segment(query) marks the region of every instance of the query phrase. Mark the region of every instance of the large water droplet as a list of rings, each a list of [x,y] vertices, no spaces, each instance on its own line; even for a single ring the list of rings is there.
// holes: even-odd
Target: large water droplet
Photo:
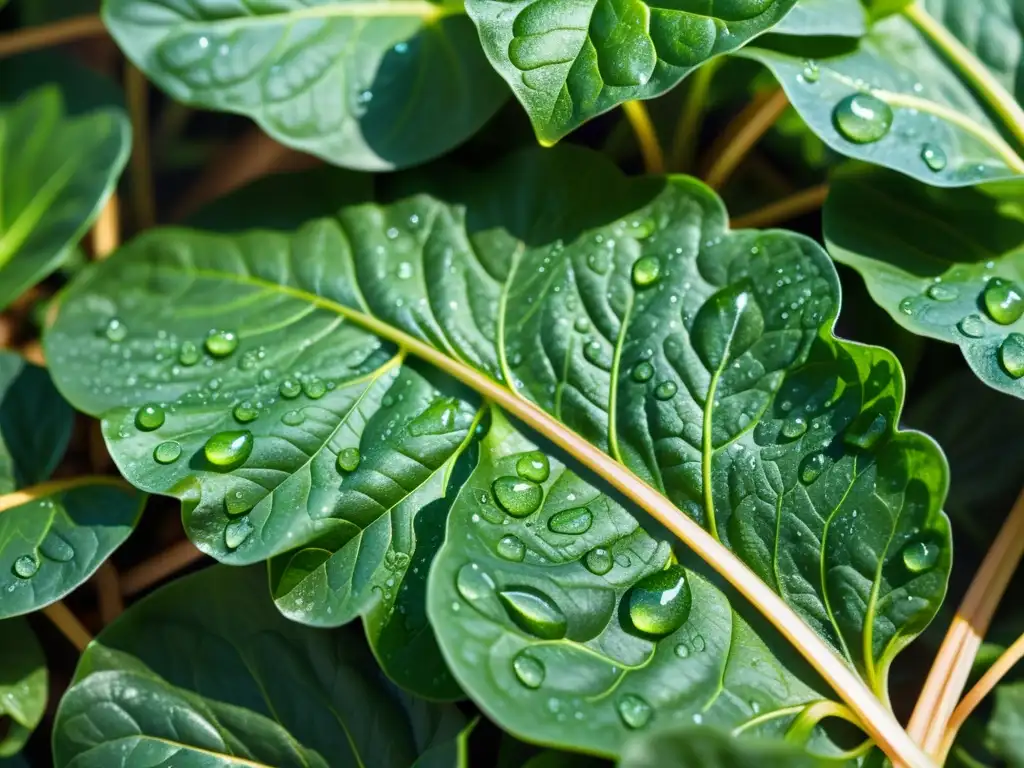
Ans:
[[[985,322],[978,314],[972,314],[963,318],[958,324],[958,328],[963,335],[969,338],[980,338],[984,336],[985,332]]]
[[[517,474],[522,478],[537,483],[542,483],[548,479],[550,471],[549,461],[546,455],[539,451],[532,451],[521,456],[516,463],[516,468]]]
[[[903,562],[907,569],[915,573],[921,573],[934,567],[938,560],[940,551],[937,545],[921,541],[907,543],[902,552]]]
[[[127,337],[128,329],[126,325],[118,318],[114,317],[108,321],[104,329],[104,333],[108,340],[115,342],[123,341]]]
[[[244,517],[228,524],[225,529],[224,539],[226,547],[231,550],[237,549],[250,535],[254,528],[248,517]]]
[[[673,632],[684,624],[689,614],[691,603],[691,594],[685,572],[681,566],[675,565],[665,570],[646,577],[636,584],[630,591],[628,597],[629,616],[635,628],[646,634],[656,636],[664,636]]]
[[[1024,374],[1024,335],[1017,333],[1010,333],[999,347],[999,355],[1002,366],[1009,375],[1015,379],[1021,378]]]
[[[899,311],[903,314],[910,316],[914,315],[915,301],[915,297],[905,297],[900,302],[898,306]]]
[[[887,135],[893,122],[893,113],[891,107],[879,98],[867,93],[855,93],[841,100],[833,111],[833,123],[837,131],[845,138],[854,143],[863,144],[875,142]]]
[[[284,413],[281,418],[282,423],[289,426],[298,426],[305,422],[305,415],[301,410],[296,409],[290,410]]]
[[[708,370],[717,370],[724,365],[726,359],[736,359],[763,337],[764,329],[764,318],[751,287],[744,283],[722,289],[707,299],[695,316],[691,330],[691,339],[695,350]]]
[[[504,559],[515,562],[520,562],[524,559],[526,550],[524,543],[516,536],[511,534],[502,537],[498,542],[496,548],[497,554]]]
[[[259,415],[259,410],[254,407],[250,401],[243,401],[235,406],[233,410],[233,416],[239,423],[248,423],[256,419]]]
[[[592,526],[593,517],[587,506],[562,510],[552,515],[548,522],[548,526],[551,531],[556,533],[576,535],[584,533]]]
[[[887,418],[882,414],[875,414],[868,422],[865,418],[859,419],[859,423],[852,426],[844,432],[844,443],[869,451],[886,432],[888,427]]]
[[[536,689],[540,687],[543,682],[546,672],[542,662],[527,651],[521,651],[513,660],[513,669],[519,681],[526,687],[532,689]]]
[[[654,367],[649,361],[641,361],[634,366],[631,373],[631,377],[635,382],[644,383],[650,380],[654,374]]]
[[[800,480],[805,484],[810,484],[816,480],[824,469],[826,464],[825,456],[820,453],[807,456],[803,461],[800,468]]]
[[[657,282],[661,272],[661,265],[657,256],[649,255],[641,258],[634,263],[632,269],[632,280],[634,285],[638,288],[643,288],[648,287]]]
[[[590,572],[596,575],[603,575],[609,572],[613,565],[613,559],[609,550],[602,547],[598,547],[588,552],[584,558],[584,565]]]
[[[959,295],[956,287],[942,283],[935,283],[928,287],[926,291],[927,296],[935,301],[946,302],[955,300]]]
[[[165,441],[156,446],[153,453],[153,457],[155,461],[161,464],[169,464],[174,462],[181,456],[182,450],[180,444],[175,441]]]
[[[807,432],[808,427],[806,419],[799,417],[794,417],[783,422],[780,430],[783,436],[790,439],[795,439],[801,436]]]
[[[920,157],[929,169],[935,172],[939,172],[945,169],[947,165],[947,156],[944,150],[935,144],[925,143],[921,149]]]
[[[216,433],[209,438],[204,446],[204,454],[207,461],[214,466],[221,468],[231,468],[236,467],[244,463],[251,453],[254,445],[254,439],[252,433],[247,430],[233,430]]]
[[[135,424],[137,428],[143,431],[151,431],[156,429],[163,425],[165,421],[165,411],[161,406],[155,403],[151,403],[141,406],[135,415]]]
[[[1015,282],[998,278],[992,278],[987,284],[983,294],[983,303],[988,314],[996,322],[1003,325],[1008,325],[1017,321],[1024,313],[1024,290]]]
[[[420,414],[410,423],[409,434],[416,437],[430,435],[443,435],[451,433],[455,428],[458,405],[457,401],[451,398],[444,398],[432,402],[430,406]]]
[[[40,544],[39,549],[41,554],[51,560],[58,562],[70,562],[74,557],[75,553],[73,548],[69,542],[60,535],[51,530],[46,536]]]
[[[495,585],[492,578],[475,563],[468,563],[461,567],[456,576],[456,587],[461,596],[470,603],[475,603],[488,597],[493,594]]]
[[[188,366],[192,366],[199,362],[201,356],[201,352],[198,346],[194,343],[190,341],[184,341],[181,346],[178,359],[181,365]]]
[[[807,59],[801,72],[801,76],[806,83],[816,83],[820,78],[820,69],[817,63]]]
[[[17,558],[13,563],[12,570],[15,576],[24,579],[28,579],[35,575],[39,568],[39,562],[33,555],[24,555]]]
[[[355,471],[361,463],[361,454],[358,448],[350,446],[342,449],[338,454],[336,463],[338,471],[345,473]]]
[[[603,346],[598,340],[592,340],[584,346],[583,350],[584,358],[592,364],[600,368],[607,369],[609,366],[604,354]]]
[[[513,517],[524,517],[533,513],[540,505],[543,495],[541,487],[535,483],[518,477],[504,476],[496,479],[492,484],[492,491],[500,506]]]
[[[677,385],[672,381],[668,380],[658,384],[654,391],[655,398],[662,401],[670,400],[677,392]]]
[[[617,711],[624,724],[629,728],[634,730],[642,728],[649,723],[653,715],[653,711],[649,704],[642,698],[634,694],[627,694],[621,697],[617,705]]]
[[[282,397],[286,399],[293,399],[299,396],[302,391],[301,384],[296,380],[288,378],[281,382],[279,388],[279,392]]]
[[[247,513],[253,508],[253,504],[240,489],[231,493],[225,494],[225,510],[227,515],[234,517]]]
[[[214,357],[221,358],[231,355],[236,349],[238,345],[238,339],[235,333],[229,331],[217,330],[210,333],[205,340],[204,345],[208,353]]]
[[[591,324],[588,318],[582,317],[578,317],[574,322],[574,330],[579,333],[585,333],[590,330]]]
[[[302,387],[305,395],[311,399],[319,399],[326,394],[327,388],[325,382],[318,378],[309,378],[304,381]]]
[[[560,639],[565,636],[567,629],[567,619],[561,609],[547,596],[533,588],[525,586],[503,590],[498,595],[510,619],[523,630],[539,638],[551,640]]]

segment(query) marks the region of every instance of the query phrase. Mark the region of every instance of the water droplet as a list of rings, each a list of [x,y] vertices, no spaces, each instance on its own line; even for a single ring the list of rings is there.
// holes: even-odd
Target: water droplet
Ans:
[[[691,644],[693,651],[697,652],[701,652],[705,650],[706,645],[703,635],[697,634],[691,639]]]
[[[254,439],[252,433],[246,430],[220,432],[211,436],[204,445],[204,454],[207,461],[214,466],[226,469],[236,467],[244,463],[251,453],[254,445]]]
[[[409,279],[414,273],[413,267],[411,263],[403,260],[398,266],[396,271],[396,275],[399,279],[404,280]]]
[[[415,437],[430,435],[445,435],[451,433],[455,428],[458,411],[458,402],[452,398],[442,398],[432,402],[429,407],[416,417],[409,425],[409,434]]]
[[[613,559],[611,553],[605,548],[599,547],[590,551],[585,555],[584,562],[585,567],[592,573],[596,575],[603,575],[609,572],[613,565]]]
[[[631,376],[635,382],[642,383],[649,381],[654,376],[654,367],[649,361],[641,361],[632,369]]]
[[[546,671],[541,661],[526,651],[521,651],[513,660],[513,669],[518,679],[526,687],[532,689],[536,689],[540,687],[543,682]]]
[[[985,333],[985,322],[980,316],[976,314],[965,316],[958,324],[958,328],[963,335],[972,338],[981,338]]]
[[[1008,325],[1014,323],[1024,315],[1024,291],[1015,282],[998,278],[992,278],[987,284],[982,297],[985,308],[990,317],[996,322],[1002,325]]]
[[[253,508],[253,504],[240,489],[239,490],[225,495],[225,511],[228,516],[235,517],[247,513]]]
[[[163,425],[165,421],[165,412],[163,408],[154,402],[141,406],[137,412],[135,418],[135,424],[137,428],[143,431],[151,431],[156,429]]]
[[[632,271],[632,280],[635,287],[640,288],[646,288],[656,283],[659,278],[661,271],[661,265],[657,256],[649,255],[639,259],[633,264]]]
[[[297,409],[295,410],[290,410],[284,413],[281,418],[282,423],[289,426],[297,426],[302,424],[305,420],[305,416],[302,411]]]
[[[576,332],[581,333],[585,333],[590,330],[591,324],[588,318],[582,317],[578,317],[574,322],[574,328]]]
[[[911,317],[914,312],[914,297],[906,297],[899,302],[898,308],[901,313]]]
[[[606,368],[607,364],[602,355],[603,350],[601,342],[594,340],[585,345],[583,351],[585,359],[594,365],[601,368]]]
[[[947,165],[947,156],[944,150],[935,144],[925,143],[921,149],[920,157],[929,169],[935,172],[939,172],[945,169]]]
[[[24,555],[19,557],[14,561],[12,569],[15,576],[24,579],[28,579],[35,575],[39,568],[39,562],[33,555]]]
[[[51,530],[44,538],[39,547],[39,551],[46,557],[51,560],[58,562],[69,562],[74,559],[75,552],[70,543],[55,531]]]
[[[247,423],[256,419],[259,415],[259,410],[254,407],[250,401],[243,401],[235,406],[233,410],[233,417],[241,423]]]
[[[498,595],[510,619],[523,630],[539,638],[551,640],[560,639],[565,636],[567,629],[567,619],[561,609],[547,596],[533,588],[525,586],[503,590]]]
[[[816,83],[820,78],[820,69],[816,62],[808,60],[805,63],[801,73],[804,81],[808,83]]]
[[[837,131],[850,142],[861,144],[872,143],[880,140],[888,133],[893,121],[893,112],[889,105],[875,96],[865,93],[855,93],[841,100],[833,111],[833,123]]]
[[[875,414],[873,418],[863,426],[858,425],[852,426],[844,433],[844,443],[866,450],[871,449],[887,431],[888,423],[887,418],[882,414]],[[864,424],[865,420],[861,418],[860,425]]]
[[[580,507],[558,511],[548,520],[548,527],[551,531],[556,533],[576,535],[584,533],[591,527],[593,519],[591,511],[586,507]]]
[[[310,378],[303,382],[302,388],[307,397],[311,399],[319,399],[325,395],[327,390],[326,384],[320,378]]]
[[[108,340],[115,342],[121,342],[127,337],[128,329],[126,325],[118,318],[114,317],[108,321],[104,329],[104,333]]]
[[[254,528],[248,517],[244,517],[228,524],[225,529],[224,539],[226,547],[231,550],[237,549],[250,535]]]
[[[238,345],[238,339],[235,333],[229,331],[217,330],[210,333],[205,340],[204,345],[208,353],[214,357],[221,358],[231,355],[236,349]]]
[[[475,563],[468,563],[461,567],[456,576],[456,587],[461,596],[471,604],[487,598],[493,593],[495,585],[492,578]]]
[[[654,391],[654,394],[657,399],[663,401],[668,400],[675,396],[677,389],[677,385],[670,380],[659,383]]]
[[[155,447],[153,454],[154,460],[161,464],[169,464],[175,462],[180,456],[182,452],[180,444],[175,441],[167,441],[161,443]]]
[[[281,382],[279,388],[279,392],[282,397],[286,399],[293,399],[299,396],[302,391],[301,384],[296,380],[288,378]]]
[[[804,459],[800,468],[800,480],[805,484],[809,484],[813,482],[818,478],[825,467],[826,461],[825,456],[820,453],[816,453],[808,456]]]
[[[620,698],[617,707],[618,714],[627,727],[634,730],[642,728],[650,722],[653,712],[649,704],[642,698],[634,694],[626,694]]]
[[[790,439],[794,439],[798,438],[807,432],[808,427],[807,422],[803,417],[796,417],[784,421],[781,427],[781,432],[783,436]]]
[[[355,471],[361,463],[361,454],[358,448],[354,447],[345,447],[338,454],[336,463],[338,471],[345,473]]]
[[[940,551],[938,546],[922,541],[907,543],[902,552],[902,557],[904,564],[908,570],[914,573],[921,573],[934,567],[938,560]]]
[[[181,346],[178,358],[180,364],[186,366],[192,366],[199,362],[201,355],[199,347],[194,343],[190,341],[184,341]]]
[[[926,291],[927,296],[935,301],[946,302],[955,300],[958,296],[958,292],[955,286],[939,283],[935,283],[928,287]]]
[[[999,351],[1000,361],[1005,371],[1016,380],[1024,375],[1024,335],[1017,333],[1010,333],[1000,346]]]
[[[684,569],[677,565],[665,570],[645,577],[631,589],[628,596],[629,616],[635,628],[648,635],[665,636],[675,631],[684,624],[690,612],[691,594]]]
[[[521,456],[516,463],[516,471],[521,478],[537,483],[541,483],[547,480],[550,472],[549,461],[546,455],[539,451],[532,451]]]
[[[676,656],[683,659],[688,658],[690,654],[690,650],[689,646],[685,643],[680,643],[675,646],[674,652]]]
[[[497,554],[504,559],[515,562],[520,562],[524,559],[526,549],[524,544],[517,536],[511,535],[506,535],[501,538],[496,547]]]
[[[540,505],[543,495],[542,489],[536,483],[516,477],[504,476],[496,479],[492,484],[492,491],[500,506],[513,517],[524,517],[533,513]]]

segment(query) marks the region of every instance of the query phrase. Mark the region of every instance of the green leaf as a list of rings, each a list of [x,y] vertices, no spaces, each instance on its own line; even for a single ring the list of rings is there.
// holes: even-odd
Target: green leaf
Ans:
[[[867,32],[865,10],[861,0],[799,0],[796,4],[776,27],[772,28],[772,33],[799,36],[821,36],[860,37]]]
[[[141,488],[182,498],[186,525],[201,548],[231,562],[253,561],[371,523],[390,507],[395,481],[382,475],[369,512],[344,508],[337,460],[343,448],[371,449],[366,430],[399,375],[404,350],[433,361],[480,391],[507,381],[531,413],[551,414],[550,429],[568,428],[624,464],[741,557],[880,691],[889,662],[930,619],[943,596],[950,562],[949,525],[941,511],[948,474],[940,450],[923,435],[896,431],[903,399],[903,376],[890,353],[834,339],[830,331],[839,306],[839,284],[832,262],[814,241],[786,232],[728,231],[722,203],[702,183],[685,177],[629,179],[592,152],[568,148],[517,154],[482,172],[439,170],[377,180],[373,201],[345,203],[335,217],[315,219],[288,234],[258,231],[226,236],[178,229],[151,232],[75,281],[44,341],[60,390],[80,409],[100,417],[111,452],[125,476]],[[155,398],[166,419],[149,432],[136,427],[141,407]],[[231,464],[223,446],[237,438],[240,448]],[[210,340],[214,354],[201,352],[209,329],[223,331]],[[237,349],[226,355],[227,332],[238,337]],[[461,440],[443,434],[453,452]]]
[[[1024,764],[1024,705],[1024,683],[1016,682],[997,686],[994,693],[995,705],[991,718],[988,723],[985,742],[989,750],[996,756],[1003,759],[1010,768],[1021,768]]]
[[[731,606],[725,594],[698,573],[674,564],[669,545],[652,539],[622,505],[555,460],[549,462],[496,411],[491,429],[482,444],[480,464],[465,485],[449,518],[447,536],[431,571],[427,609],[451,667],[468,692],[501,726],[529,740],[615,757],[633,732],[677,722],[715,724],[781,735],[806,706],[823,698],[779,661],[758,634]],[[504,512],[497,489],[527,461],[539,456],[547,468],[543,503],[524,517]]]
[[[690,726],[657,732],[629,743],[619,763],[619,768],[733,768],[737,766],[758,766],[762,768],[823,768],[834,763],[813,756],[795,746],[782,742],[763,739],[735,739],[727,731],[711,728]]]
[[[556,0],[468,0],[466,10],[477,26],[486,56],[525,107],[540,141],[551,145],[586,121],[628,100],[652,98],[668,90],[709,59],[735,50],[782,20],[797,0],[762,0],[710,4],[701,0],[686,0],[673,6],[651,6],[641,0],[599,0],[577,4]]]
[[[460,733],[466,723],[455,707],[426,703],[398,691],[381,674],[354,630],[315,630],[287,620],[276,611],[268,595],[264,569],[213,567],[175,582],[133,606],[100,634],[81,657],[73,684],[60,703],[54,731],[54,765],[78,768],[137,768],[161,765],[189,768],[237,765],[265,765],[277,768],[366,766],[404,768],[411,765],[456,768],[456,761],[435,760]]]
[[[481,128],[508,96],[484,60],[472,26],[457,4],[417,0],[304,2],[296,0],[227,9],[214,0],[171,5],[156,0],[104,0],[104,19],[121,48],[144,72],[175,99],[196,106],[251,116],[270,136],[291,147],[317,155],[334,164],[367,170],[386,170],[417,164],[451,150]]]
[[[807,41],[777,38],[766,47],[749,46],[737,54],[763,63],[777,77],[789,99],[811,129],[834,150],[847,156],[891,168],[934,186],[961,186],[1024,174],[1024,162],[1001,135],[971,87],[906,18],[895,15],[873,25],[869,33],[854,47],[843,41]],[[848,105],[850,97],[858,97],[861,114],[874,114],[876,118],[857,120]]]
[[[0,621],[0,719],[7,720],[7,726],[0,738],[0,765],[4,765],[4,759],[12,756],[20,750],[41,720],[45,711],[48,692],[48,675],[42,649],[27,622],[20,618]]]
[[[4,204],[0,212],[0,308],[5,307],[22,292],[58,268],[68,252],[91,225],[113,189],[127,159],[130,143],[130,125],[121,111],[103,108],[78,118],[66,118],[60,91],[49,85],[29,94],[16,103],[0,106],[0,192]]]
[[[913,332],[959,345],[972,370],[989,386],[1024,398],[1024,316],[1008,323],[1018,309],[1024,314],[1024,228],[1024,182],[1005,182],[960,190],[926,188],[901,176],[863,166],[849,166],[835,173],[824,213],[825,236],[833,258],[861,272],[873,299],[904,327]],[[1018,337],[1021,343],[1019,369],[1013,362]],[[1007,281],[1006,287],[992,281],[1001,279]]]

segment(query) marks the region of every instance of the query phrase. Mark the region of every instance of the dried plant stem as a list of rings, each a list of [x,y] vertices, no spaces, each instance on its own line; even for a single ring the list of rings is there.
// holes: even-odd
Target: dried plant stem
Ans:
[[[128,598],[143,591],[192,564],[205,556],[189,540],[183,540],[126,572],[121,580],[121,594]]]
[[[108,257],[120,244],[120,204],[116,191],[111,196],[102,210],[93,227],[91,234],[91,242],[93,255],[96,260],[102,260]]]
[[[93,636],[61,600],[42,609],[44,614],[71,643],[81,652],[88,646]]]
[[[706,182],[714,189],[720,189],[736,169],[757,141],[774,125],[788,105],[788,100],[783,90],[779,88],[767,94],[758,96],[735,118],[710,153],[715,159],[705,175]]]
[[[102,621],[104,625],[108,624],[124,612],[124,603],[121,591],[118,572],[109,560],[100,566],[93,578],[97,589],[99,609]]]
[[[131,177],[132,197],[136,228],[140,230],[148,229],[155,225],[156,215],[154,189],[150,154],[149,133],[149,94],[148,83],[143,73],[130,63],[126,63],[124,80],[125,96],[132,124],[133,142],[131,160]]]
[[[730,226],[735,229],[770,227],[817,209],[822,206],[827,196],[829,189],[828,184],[822,184],[798,192],[757,210],[733,219]]]
[[[935,755],[940,751],[947,726],[966,683],[977,652],[1010,580],[1024,552],[1024,491],[1022,491],[975,576],[953,620],[936,657],[908,725],[908,734],[930,754]]]
[[[647,172],[655,174],[665,173],[665,165],[664,154],[657,137],[656,131],[651,120],[647,109],[643,102],[635,100],[623,103],[622,108],[637,138]]]
[[[104,34],[106,31],[101,19],[97,14],[66,19],[50,24],[25,28],[0,35],[0,58],[6,57],[74,41],[80,39]]]

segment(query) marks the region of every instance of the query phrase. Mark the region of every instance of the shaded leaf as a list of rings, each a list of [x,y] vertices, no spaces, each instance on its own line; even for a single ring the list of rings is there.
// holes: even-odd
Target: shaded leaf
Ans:
[[[461,14],[461,4],[436,3],[423,0],[384,2],[336,1],[311,5],[300,0],[227,8],[214,0],[170,4],[153,0],[105,0],[104,19],[121,48],[147,75],[179,102],[248,115],[278,141],[342,166],[367,170],[385,170],[417,164],[448,151],[476,132],[506,99],[508,94],[483,60],[471,22]]]
[[[860,0],[799,0],[796,4],[776,27],[772,28],[772,33],[785,35],[859,37],[866,33],[867,27],[864,7]]]
[[[759,61],[771,70],[809,127],[831,148],[844,155],[894,169],[933,186],[961,186],[1024,174],[1024,162],[1004,139],[967,83],[903,16],[893,16],[875,24],[857,44],[823,40],[812,43],[775,37],[769,46],[749,46],[737,54]],[[849,116],[847,124],[856,127],[843,129],[840,115],[848,116],[851,111],[875,116],[864,119]],[[850,108],[848,99],[860,94],[860,108]]]
[[[362,766],[405,768],[413,764],[455,768],[457,762],[426,760],[432,751],[457,738],[466,722],[455,708],[420,701],[398,691],[382,676],[354,630],[316,630],[288,621],[276,611],[267,593],[264,569],[214,567],[172,583],[135,605],[102,632],[80,659],[74,682],[58,709],[54,738],[54,765],[98,768],[173,765],[177,768],[260,764],[278,768]]]
[[[656,733],[630,741],[619,763],[619,768],[730,768],[756,765],[762,768],[823,768],[834,763],[816,757],[786,742],[761,739],[735,739],[727,731],[711,728],[690,726]]]
[[[127,159],[130,143],[130,127],[124,114],[106,107],[77,118],[66,117],[59,90],[47,85],[23,97],[19,102],[0,107],[0,186],[4,204],[0,216],[0,308],[6,306],[29,287],[58,268],[70,249],[90,226],[110,194]]]
[[[994,693],[995,706],[987,727],[986,746],[996,756],[1003,759],[1010,768],[1019,768],[1024,765],[1024,683],[1017,682],[997,686]]]
[[[861,166],[849,166],[835,173],[824,213],[824,231],[831,255],[861,272],[873,299],[904,327],[913,332],[959,345],[973,371],[988,385],[1018,397],[1024,397],[1024,358],[1016,370],[1005,352],[1024,331],[1024,316],[1009,322],[1015,312],[1024,315],[1024,203],[1024,182],[1005,182],[969,189],[947,190],[924,187],[896,174]],[[1008,285],[1000,288],[991,281],[1004,279]]]
[[[652,98],[668,90],[709,59],[735,50],[782,20],[797,0],[764,0],[752,2],[710,4],[697,0],[685,0],[675,6],[651,6],[642,1],[608,0],[575,4],[559,0],[544,2],[537,0],[468,0],[466,10],[478,28],[485,53],[495,69],[506,80],[526,110],[541,143],[552,144],[584,122],[628,100]]]
[[[48,674],[42,649],[27,622],[20,618],[0,621],[0,722],[6,721],[6,728],[0,736],[0,765],[4,765],[4,759],[15,755],[23,746],[42,718],[45,711],[48,692]]]

